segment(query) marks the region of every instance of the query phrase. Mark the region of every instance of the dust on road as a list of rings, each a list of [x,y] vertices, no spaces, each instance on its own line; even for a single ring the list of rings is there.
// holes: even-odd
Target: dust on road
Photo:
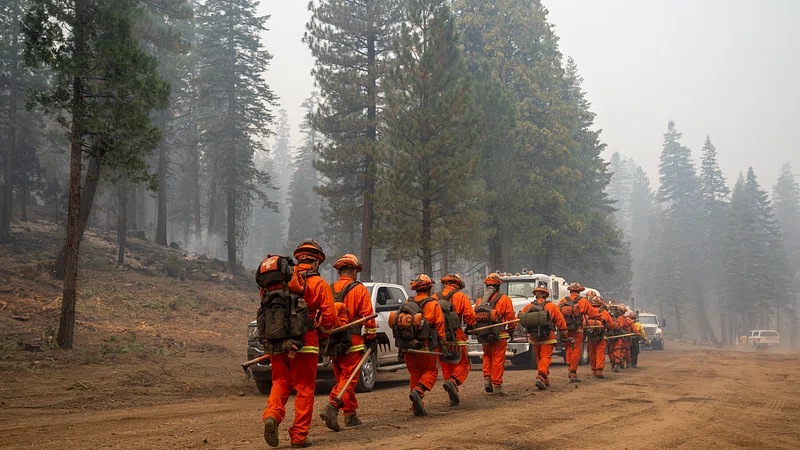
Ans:
[[[426,399],[430,417],[414,418],[409,409],[407,380],[401,374],[383,374],[376,392],[358,396],[363,426],[336,433],[327,430],[316,415],[310,434],[317,448],[353,450],[354,445],[398,449],[439,449],[654,448],[716,448],[737,447],[797,449],[800,445],[800,391],[800,354],[743,352],[674,345],[662,352],[643,352],[638,369],[609,374],[606,380],[588,380],[585,365],[579,371],[586,381],[578,385],[568,385],[566,366],[554,365],[552,373],[553,388],[541,393],[534,386],[535,371],[507,369],[505,385],[513,395],[501,398],[483,393],[480,372],[474,369],[462,390],[462,406],[450,408],[440,381]],[[203,378],[212,387],[189,401],[179,395],[177,386],[159,382],[139,388],[137,400],[92,410],[47,401],[48,395],[21,394],[25,389],[19,383],[5,384],[0,392],[6,399],[0,406],[0,448],[105,448],[138,449],[146,448],[265,449],[260,418],[267,398],[255,394],[253,386],[245,386],[233,355],[206,366]],[[68,375],[47,385],[55,397],[75,383]],[[330,384],[322,381],[318,386],[315,410],[322,408]],[[288,448],[288,421],[281,426],[281,447]],[[294,416],[290,401],[287,418]]]

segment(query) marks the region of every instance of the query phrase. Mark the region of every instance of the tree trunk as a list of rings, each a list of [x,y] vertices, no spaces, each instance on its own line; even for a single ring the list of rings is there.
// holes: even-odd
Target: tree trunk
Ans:
[[[117,217],[118,251],[117,265],[121,267],[124,263],[124,258],[126,245],[127,227],[127,218],[128,214],[127,207],[127,186],[124,179],[119,179],[118,189],[119,207]]]
[[[27,186],[26,181],[22,180],[24,181],[20,184],[20,220],[23,222],[27,222],[27,199],[29,195],[29,191]]]
[[[82,85],[83,81],[78,75],[73,78],[71,137],[70,163],[69,200],[67,223],[66,251],[62,303],[57,342],[62,349],[69,349],[73,348],[74,334],[76,297],[78,266],[78,253],[80,241],[79,236],[81,205],[81,162],[82,152],[81,143],[83,135],[82,124],[84,111]],[[75,21],[73,28],[75,39],[73,58],[82,58],[85,44],[85,0],[74,0]]]
[[[721,305],[720,307],[720,322],[721,338],[723,343],[726,344],[730,344],[731,342],[728,335],[728,331],[727,324],[725,318],[725,316],[721,309]]]
[[[93,200],[98,187],[101,169],[101,162],[102,156],[95,155],[90,158],[83,190],[85,195],[78,197],[81,201],[80,210],[78,234],[78,244],[79,246],[86,228],[93,203]],[[52,275],[56,279],[63,280],[65,276],[65,270],[67,262],[67,247],[70,239],[68,235],[67,243],[58,256]],[[70,184],[70,199],[72,194],[72,188]],[[78,176],[80,181],[80,170]]]
[[[449,273],[449,261],[448,257],[449,249],[449,242],[445,241],[442,251],[442,258],[441,271],[442,271],[441,275],[443,276]]]
[[[431,223],[430,200],[422,200],[422,254],[423,272],[432,277],[432,248],[431,250],[432,242]],[[424,192],[428,192],[426,187]]]
[[[677,335],[681,337],[683,336],[683,332],[680,312],[679,303],[676,298],[673,301],[674,315],[675,313],[676,329]]]
[[[494,207],[493,205],[488,208],[488,214],[492,221],[491,226],[494,231],[493,235],[489,241],[489,262],[491,266],[491,270],[499,270],[506,271],[507,269],[504,264],[503,258],[501,234],[499,226],[497,221],[497,217],[494,213]]]
[[[372,231],[374,216],[374,209],[373,200],[375,192],[375,181],[372,169],[373,159],[370,153],[374,149],[369,147],[365,162],[363,205],[361,247],[361,259],[363,270],[361,277],[363,281],[372,281]],[[367,98],[368,96],[367,115],[368,122],[367,131],[367,138],[374,147],[377,140],[377,78],[375,40],[375,34],[370,34],[367,40],[368,74]]]
[[[701,297],[699,298],[697,308],[698,306],[698,319],[702,333],[706,335],[711,342],[715,345],[719,345],[719,342],[711,324],[708,318],[708,315]]]
[[[227,247],[228,263],[231,273],[235,275],[238,273],[236,241],[236,232],[235,228],[236,224],[236,206],[235,183],[233,172],[235,172],[231,169],[229,176],[227,191]]]
[[[396,281],[395,279],[396,284],[401,285],[402,285],[402,265],[400,259],[396,259],[398,260],[395,260],[395,273]]]
[[[18,88],[17,84],[19,55],[18,46],[18,42],[19,32],[15,29],[12,34],[11,62],[10,60],[11,69],[9,86],[8,123],[9,121],[8,140],[6,144],[5,178],[3,190],[3,198],[2,211],[0,211],[0,242],[9,242],[11,237],[10,232],[12,211],[13,193],[13,157],[16,152],[16,131],[17,125],[16,121],[17,111],[17,94]],[[14,17],[18,17],[18,5],[14,5]]]
[[[192,181],[193,193],[192,191],[193,199],[194,230],[196,245],[198,245],[201,241],[201,234],[202,230],[201,221],[201,202],[200,169],[199,152],[197,147],[198,143],[195,135],[192,137],[191,146],[189,150],[191,156],[190,171],[190,176]],[[196,132],[196,125],[193,126]]]
[[[159,180],[157,220],[155,243],[159,245],[167,246],[167,201],[166,197],[167,183],[166,177],[167,171],[167,162],[166,145],[163,141],[159,146],[158,171]]]

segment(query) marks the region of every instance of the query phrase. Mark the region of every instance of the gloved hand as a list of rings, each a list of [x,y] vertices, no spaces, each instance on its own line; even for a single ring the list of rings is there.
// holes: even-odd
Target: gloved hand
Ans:
[[[569,338],[568,334],[565,332],[561,332],[560,335],[561,340],[565,342],[567,342]]]
[[[474,330],[475,326],[471,325],[467,325],[465,329],[465,333],[466,335],[470,335],[474,334]]]
[[[364,336],[365,351],[367,349],[372,349],[372,354],[377,354],[378,350],[377,340],[375,335]]]

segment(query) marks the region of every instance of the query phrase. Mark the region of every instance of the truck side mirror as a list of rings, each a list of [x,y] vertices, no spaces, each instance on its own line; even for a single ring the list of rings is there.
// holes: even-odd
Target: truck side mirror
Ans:
[[[667,327],[666,323],[666,319],[662,319],[661,328],[665,328]]]

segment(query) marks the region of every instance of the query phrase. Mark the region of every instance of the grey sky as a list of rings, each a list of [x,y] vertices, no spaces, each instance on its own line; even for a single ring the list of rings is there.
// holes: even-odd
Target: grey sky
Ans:
[[[617,151],[634,158],[648,173],[655,188],[658,182],[657,169],[662,137],[669,119],[673,119],[684,136],[683,143],[692,149],[697,161],[706,135],[710,135],[719,153],[720,163],[731,185],[737,174],[752,164],[763,186],[770,190],[781,164],[789,161],[796,171],[800,171],[800,149],[792,131],[800,122],[800,84],[796,81],[800,72],[800,27],[794,26],[800,18],[800,1],[786,0],[742,1],[738,0],[673,0],[669,2],[649,0],[544,0],[550,12],[549,21],[555,25],[562,53],[574,57],[585,80],[584,87],[597,115],[596,125],[603,130],[602,138],[610,152]],[[302,119],[301,103],[314,87],[310,72],[313,62],[309,51],[300,41],[309,16],[306,0],[263,0],[260,12],[272,14],[266,39],[267,48],[275,55],[267,79],[289,113],[294,131]],[[296,130],[294,142],[300,139]]]

